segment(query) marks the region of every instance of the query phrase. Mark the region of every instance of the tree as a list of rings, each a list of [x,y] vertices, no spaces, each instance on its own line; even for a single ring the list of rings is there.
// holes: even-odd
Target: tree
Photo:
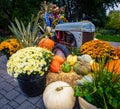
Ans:
[[[66,7],[66,14],[65,14],[69,21],[73,22],[74,21],[80,21],[84,19],[87,19],[93,22],[96,26],[103,27],[105,24],[107,20],[106,21],[107,16],[106,15],[106,10],[110,7],[114,7],[112,6],[117,5],[118,1],[120,4],[120,0],[46,0],[47,2],[51,2],[55,3],[60,7],[65,5]],[[41,2],[43,2],[43,0],[0,0],[0,28],[7,29],[8,29],[9,22],[13,22],[15,17],[16,17],[20,20],[21,20],[26,24],[30,21],[31,17],[34,13],[35,16],[38,12],[40,7]]]
[[[112,29],[115,30],[117,31],[115,32],[120,34],[120,11],[111,11],[108,16],[108,20],[106,24],[106,28],[108,29]]]
[[[108,7],[114,7],[115,4],[117,7],[117,3],[120,2],[120,0],[53,0],[51,1],[55,1],[53,2],[57,1],[57,2],[60,6],[61,4],[64,5],[62,4],[66,5],[66,9],[67,7],[66,11],[68,11],[66,16],[68,17],[69,21],[79,21],[83,19],[87,19],[93,22],[96,26],[103,27],[106,22],[107,18],[106,20],[107,16],[106,15],[106,10],[110,8]]]
[[[33,0],[35,1],[31,0],[0,0],[0,23],[1,21],[0,26],[0,28],[5,29],[5,30],[8,29],[8,24],[9,26],[10,22],[14,22],[15,17],[19,19],[20,20],[21,20],[26,24],[31,20],[31,16],[34,15],[36,15],[38,12],[40,7],[39,7],[41,2],[43,1],[41,0]]]

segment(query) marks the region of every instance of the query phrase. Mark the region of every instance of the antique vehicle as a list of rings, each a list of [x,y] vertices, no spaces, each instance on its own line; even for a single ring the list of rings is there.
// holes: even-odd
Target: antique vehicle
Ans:
[[[94,38],[95,27],[94,24],[89,21],[82,21],[80,22],[73,22],[69,23],[71,22],[56,25],[55,30],[56,34],[55,38],[56,36],[55,43],[55,47],[53,49],[53,53],[55,54],[59,54],[63,56],[64,58],[68,56],[70,53],[70,49],[78,48],[79,49],[81,45],[88,41],[93,40]]]

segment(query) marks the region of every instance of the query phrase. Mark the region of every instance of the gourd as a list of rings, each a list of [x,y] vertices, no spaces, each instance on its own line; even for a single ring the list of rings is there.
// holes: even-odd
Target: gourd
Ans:
[[[53,73],[58,73],[60,70],[60,63],[58,61],[54,60],[53,60],[50,65],[50,71],[55,72]]]
[[[49,50],[51,50],[54,46],[54,41],[48,38],[42,38],[38,44],[39,47],[45,48]]]
[[[70,65],[74,65],[77,60],[77,56],[75,55],[68,55],[67,57],[67,61],[70,62]]]
[[[93,105],[88,102],[83,98],[82,97],[78,97],[78,100],[81,107],[81,109],[99,109],[97,107]]]
[[[61,65],[61,69],[62,71],[67,73],[71,71],[71,67],[70,63],[66,61],[67,62],[65,62]]]
[[[94,60],[93,59],[90,63],[91,66],[91,70],[94,72],[96,72],[100,70],[100,65]]]
[[[57,61],[61,64],[63,64],[65,60],[62,56],[58,55],[54,55],[56,56],[53,56],[53,60],[56,60]]]
[[[80,60],[88,62],[92,61],[92,57],[90,55],[86,54],[83,55],[79,56],[78,55],[78,60]]]
[[[91,72],[91,67],[89,62],[82,61],[78,61],[74,64],[73,69],[78,75],[85,75]]]
[[[44,92],[43,95],[43,101],[45,105],[46,109],[73,109],[75,102],[74,91],[71,86],[67,83],[62,81],[57,81],[55,82],[54,82],[50,84],[46,87]]]
[[[117,60],[112,60],[107,63],[106,63],[105,67],[106,67],[108,71],[113,72],[119,73],[120,75],[120,59],[115,59]]]

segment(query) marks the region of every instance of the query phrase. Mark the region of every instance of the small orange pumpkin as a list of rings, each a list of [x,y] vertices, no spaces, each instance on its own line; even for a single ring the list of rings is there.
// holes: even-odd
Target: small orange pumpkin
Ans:
[[[106,64],[106,66],[105,67],[109,70],[107,71],[113,72],[113,71],[120,74],[120,59],[115,59],[117,60],[112,60]]]
[[[120,59],[120,46],[118,46],[116,50],[117,55]]]
[[[53,60],[50,65],[50,71],[55,72],[53,73],[58,73],[60,70],[60,63],[58,61],[54,60]]]
[[[51,50],[54,46],[54,41],[48,38],[43,38],[43,40],[42,38],[38,44],[39,47],[45,48],[49,50]]]
[[[56,60],[57,61],[61,64],[63,64],[65,60],[62,56],[58,55],[54,55],[56,56],[53,56],[53,60]]]

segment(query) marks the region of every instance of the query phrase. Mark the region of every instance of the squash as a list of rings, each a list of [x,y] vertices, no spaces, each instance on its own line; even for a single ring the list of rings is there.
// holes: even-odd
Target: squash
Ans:
[[[53,60],[56,60],[57,61],[61,64],[63,64],[65,60],[62,56],[58,55],[54,55],[56,56],[53,56]]]
[[[93,59],[90,63],[91,67],[91,70],[94,72],[98,72],[100,69],[100,65],[94,60]]]
[[[85,55],[78,56],[78,62],[80,60],[88,62],[92,61],[92,57],[90,55],[86,54],[83,54]]]
[[[79,75],[83,75],[83,76],[91,72],[91,67],[89,62],[83,61],[77,61],[73,66],[73,70]]]
[[[97,107],[93,105],[88,102],[83,98],[82,97],[78,97],[78,100],[81,107],[81,109],[99,109]]]
[[[54,46],[54,41],[48,38],[42,38],[38,44],[39,47],[45,48],[49,50],[53,50],[52,49]]]
[[[117,60],[111,60],[110,62],[106,63],[105,67],[106,67],[109,72],[115,72],[120,74],[120,59],[115,59]]]
[[[50,65],[50,71],[55,72],[53,73],[58,73],[60,70],[60,63],[58,61],[54,60],[53,59]]]
[[[75,55],[68,55],[67,57],[67,61],[70,62],[70,65],[74,65],[77,60],[77,56]]]
[[[57,82],[53,82],[46,87],[43,93],[43,101],[45,105],[46,109],[73,109],[73,108],[75,104],[74,90],[72,88],[68,83],[61,81],[55,81]]]
[[[67,62],[65,62],[61,65],[61,69],[62,71],[67,73],[71,71],[71,67],[70,63],[66,61]]]

